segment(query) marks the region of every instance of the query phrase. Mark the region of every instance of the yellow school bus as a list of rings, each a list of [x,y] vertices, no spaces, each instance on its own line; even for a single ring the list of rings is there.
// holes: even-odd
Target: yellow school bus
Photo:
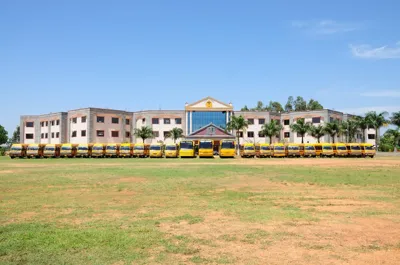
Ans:
[[[199,141],[199,158],[205,158],[203,157],[212,158],[214,157],[214,151],[213,146],[214,148],[214,144],[213,140],[205,139]]]
[[[195,156],[195,146],[194,141],[190,140],[182,140],[179,145],[179,154],[181,158],[188,158],[186,157],[194,158]]]
[[[236,141],[227,139],[228,140],[222,140],[220,141],[219,154],[220,157],[223,158],[231,157],[231,158],[235,157],[236,153],[235,146],[235,142]]]
[[[105,153],[105,145],[101,143],[95,143],[92,148],[92,152],[91,156],[94,157],[100,158],[104,157]]]
[[[120,145],[119,150],[119,157],[124,157],[122,158],[128,157],[132,157],[133,153],[133,149],[134,145],[129,143],[124,143]]]
[[[360,144],[356,143],[347,143],[346,145],[348,153],[348,156],[353,157],[362,157],[361,147]]]
[[[306,143],[308,144],[304,144],[304,152],[303,156],[306,157],[314,157],[318,154],[316,154],[315,146],[312,144]]]
[[[87,157],[85,158],[91,157],[92,150],[93,144],[78,144],[77,148],[76,157]]]
[[[108,157],[112,157],[110,158],[115,157],[119,157],[119,144],[111,143],[109,144],[107,144],[105,150],[105,156]]]
[[[77,145],[75,144],[65,143],[61,145],[60,156],[61,157],[68,157],[70,158],[75,157],[77,150]]]
[[[271,156],[276,157],[285,157],[286,155],[286,149],[284,144],[280,143],[275,143],[277,144],[273,144],[273,155]]]
[[[177,144],[166,144],[165,147],[165,157],[168,158],[178,158],[179,156],[179,149]]]
[[[150,158],[162,158],[163,156],[163,145],[160,143],[153,143],[152,145],[151,143],[149,150],[150,148]]]
[[[321,146],[321,152],[320,156],[323,157],[332,157],[334,156],[334,152],[332,144],[328,143],[324,143],[320,144]]]
[[[17,157],[19,158],[23,158],[26,157],[27,146],[29,145],[25,144],[13,144],[10,149],[9,155],[11,159],[13,159]]]
[[[254,158],[256,154],[255,149],[255,145],[252,143],[246,143],[242,145],[241,144],[240,153],[242,158],[247,157]]]
[[[43,144],[29,144],[27,148],[27,157],[30,158],[34,158],[32,157],[38,158],[42,158],[43,156],[43,150],[45,145]]]
[[[286,156],[289,157],[300,157],[301,155],[300,148],[300,144],[292,143],[288,144],[287,144],[285,148],[286,150]]]
[[[320,157],[322,152],[322,145],[317,143],[318,144],[313,144],[314,148],[315,148],[315,152],[317,157]]]
[[[375,156],[376,152],[376,151],[373,145],[368,143],[362,143],[361,145],[360,143],[362,154],[363,157],[367,157],[368,156],[372,158]]]
[[[271,150],[271,146],[269,144],[265,143],[260,143],[262,144],[256,144],[255,149],[256,147],[256,156],[260,158],[271,157],[272,152]]]
[[[47,158],[52,157],[52,158],[56,158],[60,156],[60,144],[46,144],[43,151],[43,157]]]
[[[334,155],[337,157],[347,157],[348,155],[348,153],[346,145],[343,143],[336,143],[332,145],[333,147]]]

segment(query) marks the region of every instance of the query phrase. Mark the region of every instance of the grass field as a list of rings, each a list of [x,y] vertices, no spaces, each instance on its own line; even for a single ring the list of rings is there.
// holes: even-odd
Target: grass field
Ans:
[[[0,264],[254,264],[400,264],[400,156],[370,159],[176,159],[71,159],[13,160],[0,157]]]

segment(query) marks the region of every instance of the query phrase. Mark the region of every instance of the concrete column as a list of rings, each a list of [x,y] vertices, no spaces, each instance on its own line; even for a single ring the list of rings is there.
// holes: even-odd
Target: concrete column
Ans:
[[[189,116],[190,114],[190,119],[189,130],[189,134],[192,133],[192,123],[193,125],[192,116],[192,111],[190,111]]]
[[[34,121],[34,133],[35,143],[38,143],[39,144],[41,140],[41,131],[40,122],[39,118],[35,118]]]
[[[25,139],[25,122],[23,118],[21,116],[20,121],[20,143],[24,143]]]

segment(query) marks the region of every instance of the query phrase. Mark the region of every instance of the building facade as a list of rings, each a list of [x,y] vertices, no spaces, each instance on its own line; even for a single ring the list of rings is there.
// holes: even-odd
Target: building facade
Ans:
[[[131,112],[117,110],[94,108],[85,108],[63,112],[40,115],[27,115],[21,116],[20,125],[20,138],[22,143],[40,143],[44,144],[51,143],[107,143],[142,142],[142,139],[137,139],[133,133],[136,129],[146,126],[151,127],[155,136],[151,139],[146,139],[146,143],[158,142],[171,143],[172,139],[168,137],[169,131],[176,127],[182,129],[185,138],[194,140],[211,139],[218,141],[222,139],[235,139],[236,132],[226,130],[226,126],[233,116],[242,116],[248,121],[249,127],[244,131],[240,133],[240,143],[250,142],[255,143],[269,143],[269,139],[263,136],[261,132],[263,125],[275,119],[283,127],[278,136],[272,138],[272,142],[301,143],[301,136],[291,131],[290,125],[303,117],[305,121],[316,125],[323,125],[334,120],[345,121],[353,117],[352,115],[326,109],[321,110],[277,113],[266,111],[257,112],[251,111],[234,111],[232,104],[226,104],[211,97],[207,97],[191,104],[185,104],[184,110],[155,110]],[[375,131],[371,129],[365,131],[366,142],[374,143]],[[307,133],[304,138],[304,142],[315,143],[316,139]],[[329,134],[321,138],[321,142],[333,142]],[[362,131],[354,136],[357,142],[362,142]],[[335,137],[335,142],[345,142],[345,136]]]

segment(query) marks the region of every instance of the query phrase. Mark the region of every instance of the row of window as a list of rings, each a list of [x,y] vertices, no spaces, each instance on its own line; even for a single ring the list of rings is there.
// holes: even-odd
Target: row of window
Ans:
[[[96,132],[96,136],[99,137],[104,137],[105,135],[105,131],[103,130],[97,130]],[[119,137],[119,131],[111,131],[111,137]],[[130,137],[130,132],[125,132],[125,137],[128,138]],[[84,129],[82,132],[81,130],[81,136],[86,136],[86,132]],[[72,133],[72,137],[76,137],[76,131],[75,131],[73,132]],[[82,135],[83,131],[84,133],[84,135]],[[73,136],[74,134],[75,132],[75,136]]]
[[[103,116],[97,116],[96,119],[97,123],[104,123],[105,121],[105,117]],[[111,123],[114,124],[119,124],[120,122],[120,118],[116,117],[112,117],[111,119]],[[125,125],[130,125],[130,119],[125,119]],[[74,121],[73,122],[74,124]],[[75,122],[76,124],[76,121]]]
[[[163,118],[163,124],[171,124],[171,119],[169,118]],[[159,118],[152,118],[152,124],[159,124],[160,120]],[[175,124],[180,124],[182,123],[182,119],[180,118],[175,118]],[[142,119],[143,124],[145,121],[145,119]]]
[[[312,123],[315,124],[320,123],[321,121],[321,117],[313,117],[312,119]],[[264,118],[260,118],[259,120],[258,118],[258,124],[262,125],[265,124],[266,120]],[[249,125],[254,125],[254,119],[252,118],[248,118],[247,121]],[[286,125],[290,125],[290,121],[289,119],[285,119],[284,121],[283,119],[283,124]],[[279,124],[280,124],[280,120],[274,120]]]
[[[51,126],[60,125],[60,121],[58,118],[57,120],[53,120],[49,122],[50,121],[44,121],[40,122],[41,127],[48,127],[50,122]],[[27,122],[26,125],[26,127],[34,127],[34,126],[33,122],[31,122]],[[29,123],[30,123],[29,125],[31,126],[28,126],[28,123]]]
[[[51,138],[59,138],[59,132],[54,133],[53,131],[51,134]],[[48,139],[48,133],[41,133],[41,139]],[[33,139],[33,135],[32,133],[32,138],[26,138],[29,139]]]

